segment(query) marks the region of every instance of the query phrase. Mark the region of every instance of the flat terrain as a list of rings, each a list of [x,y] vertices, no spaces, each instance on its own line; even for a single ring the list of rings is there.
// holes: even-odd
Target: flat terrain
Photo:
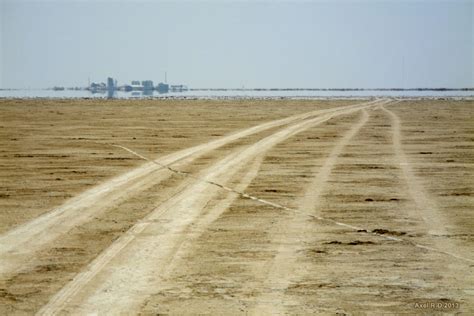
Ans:
[[[432,314],[445,312],[469,315],[474,313],[474,106],[472,101],[435,100],[370,100],[235,100],[231,101],[171,100],[0,100],[0,315],[139,314],[150,315],[165,314],[263,315],[304,314]],[[422,308],[425,303],[440,304],[438,308]]]

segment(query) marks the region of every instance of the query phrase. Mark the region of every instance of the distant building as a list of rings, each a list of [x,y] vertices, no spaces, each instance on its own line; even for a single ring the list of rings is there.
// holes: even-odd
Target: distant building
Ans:
[[[143,96],[153,96],[153,90],[151,89],[147,89],[143,90]]]
[[[109,77],[108,79],[107,77],[107,90],[110,91],[114,91],[115,89],[115,84],[113,78]]]
[[[141,82],[144,92],[145,90],[148,91],[152,91],[154,89],[153,82],[152,80],[146,80]]]
[[[94,82],[90,84],[89,90],[93,93],[102,92],[102,93],[106,91],[107,89],[107,87],[105,83],[94,83]]]
[[[164,83],[159,83],[157,87],[156,86],[156,90],[160,93],[168,93],[169,91],[169,85]]]
[[[170,85],[170,91],[173,92],[179,92],[188,91],[188,90],[187,86],[183,85]]]
[[[108,98],[110,99],[114,98],[115,94],[116,86],[116,82],[114,82],[114,79],[110,77],[108,77],[107,80],[107,90]]]
[[[143,86],[141,85],[140,81],[136,80],[135,81],[131,81],[131,86],[133,91],[141,91],[143,90]]]
[[[112,77],[108,77],[106,83],[90,83],[87,89],[93,93],[108,93],[109,97],[115,97],[116,91],[133,92],[140,92],[140,94],[150,96],[156,91],[161,94],[163,93],[188,91],[188,87],[184,85],[170,85],[166,82],[161,82],[155,87],[152,80],[133,80],[129,86],[127,84],[119,86],[116,80]],[[54,90],[61,90],[63,87],[55,87]],[[166,79],[166,73],[165,76]]]

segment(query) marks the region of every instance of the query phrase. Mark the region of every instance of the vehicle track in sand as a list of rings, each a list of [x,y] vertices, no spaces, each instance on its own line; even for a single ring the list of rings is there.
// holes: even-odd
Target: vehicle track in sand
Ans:
[[[50,300],[50,302],[39,311],[39,315],[53,315],[64,309],[70,313],[78,312],[83,313],[96,312],[103,313],[133,311],[137,309],[147,293],[146,290],[152,276],[160,275],[165,263],[170,261],[176,254],[184,241],[180,236],[191,224],[198,223],[204,227],[199,227],[198,231],[203,230],[209,221],[205,220],[201,221],[197,220],[202,214],[203,209],[219,190],[219,186],[209,186],[209,181],[221,183],[227,183],[234,173],[243,168],[250,162],[276,144],[308,128],[327,121],[336,116],[353,112],[382,102],[378,101],[359,105],[349,106],[310,117],[283,129],[255,143],[236,155],[229,155],[211,168],[200,173],[199,178],[204,179],[180,192],[168,201],[161,205],[144,220],[138,223],[92,262],[87,269],[79,274]],[[219,207],[214,215],[210,215],[210,220],[218,214]]]
[[[381,105],[380,108],[391,117],[392,138],[395,155],[397,161],[403,174],[405,183],[407,184],[409,194],[416,206],[416,212],[423,220],[429,234],[434,237],[435,244],[435,248],[425,245],[414,243],[416,247],[432,251],[441,252],[468,262],[474,262],[474,257],[465,254],[461,255],[459,250],[456,248],[454,243],[448,238],[449,232],[445,229],[449,222],[447,218],[440,212],[435,198],[430,195],[416,175],[402,147],[402,138],[400,118],[393,112]]]
[[[154,293],[141,310],[145,314],[155,312],[166,313],[170,311],[179,314],[191,310],[197,313],[232,314],[241,312],[261,314],[306,314],[316,310],[336,313],[336,307],[342,307],[346,311],[368,304],[372,310],[399,304],[406,304],[430,294],[445,299],[462,298],[455,289],[446,290],[457,283],[444,266],[445,280],[440,281],[439,261],[464,270],[471,260],[443,251],[451,249],[440,246],[438,250],[414,243],[414,234],[425,232],[422,221],[416,221],[418,228],[410,227],[419,216],[414,203],[411,199],[400,167],[393,149],[390,119],[381,109],[374,109],[371,119],[342,152],[333,174],[329,177],[330,187],[337,189],[337,181],[349,180],[341,175],[352,176],[354,191],[340,188],[332,193],[347,195],[338,202],[345,215],[336,217],[340,224],[348,223],[353,225],[337,227],[335,221],[329,225],[324,220],[312,221],[310,217],[320,219],[311,207],[301,208],[288,199],[298,199],[300,190],[293,190],[292,181],[302,182],[301,173],[305,169],[305,175],[317,176],[320,165],[323,169],[333,148],[358,119],[355,115],[348,117],[346,127],[340,126],[343,131],[326,149],[321,149],[324,155],[311,154],[290,160],[278,159],[275,151],[268,161],[278,162],[271,173],[261,177],[255,184],[258,188],[251,195],[276,202],[275,209],[259,207],[257,203],[248,203],[242,200],[210,227],[205,237],[198,241],[180,264],[168,270],[175,270],[162,287],[154,286]],[[288,264],[289,271],[270,283],[263,280],[276,252],[282,254],[281,243],[288,248],[288,261],[298,258],[294,265]],[[293,147],[284,147],[288,155],[302,153],[301,140],[309,136],[321,136],[325,133],[320,130],[287,141]],[[278,181],[277,168],[293,168],[297,161],[304,161],[305,166],[292,173],[286,173],[288,186],[271,183],[270,179]],[[321,199],[321,210],[330,210],[334,204],[326,203],[330,190],[325,190]],[[374,297],[364,300],[355,299],[376,291],[387,298]],[[349,298],[356,297],[353,302],[337,302],[337,293]],[[267,188],[275,189],[271,199],[264,195]],[[388,233],[373,233],[373,228],[386,228]],[[323,218],[333,218],[339,214],[324,213]],[[313,173],[309,171],[307,165],[317,167]],[[294,218],[299,218],[301,226],[293,223]],[[303,188],[311,188],[310,183],[305,181]],[[442,289],[434,291],[429,286],[438,286]],[[329,296],[335,300],[325,306]],[[307,267],[318,267],[309,273]],[[421,252],[417,247],[431,250]],[[332,124],[323,125],[330,130]],[[292,205],[287,210],[283,205]],[[333,268],[325,268],[325,263]],[[339,127],[340,121],[333,124]],[[246,211],[242,204],[247,204]]]
[[[283,304],[288,303],[283,294],[291,283],[300,249],[280,239],[281,245],[269,268],[264,284],[262,286],[263,292],[256,300],[257,304],[250,313],[256,315],[268,314],[275,315],[279,315],[284,313]],[[303,198],[298,202],[298,209],[318,215],[319,199],[331,174],[333,167],[344,148],[366,123],[369,119],[369,113],[364,109],[362,112],[362,116],[352,127],[335,145],[321,168],[318,168],[316,176],[307,188]],[[299,230],[303,230],[308,226],[306,214],[297,213],[290,220],[290,222],[285,222],[283,227],[279,230],[287,238],[286,232],[293,234]]]
[[[294,279],[298,279],[301,273],[298,260],[301,255],[303,249],[301,245],[305,231],[310,232],[315,229],[314,224],[307,221],[307,215],[296,211],[293,217],[283,223],[280,228],[275,229],[282,240],[278,252],[268,266],[268,275],[262,287],[262,292],[255,300],[255,304],[248,313],[255,315],[269,314],[274,315],[282,315],[290,312],[285,307],[302,303],[293,300],[287,292],[289,286],[294,284]],[[431,219],[424,221],[428,231],[436,237],[441,237],[446,234],[444,230],[446,222],[439,212],[434,198],[430,197],[416,177],[402,148],[401,135],[401,126],[400,121],[394,113],[385,108],[385,106],[392,106],[400,102],[398,101],[387,104],[376,106],[390,117],[391,123],[391,133],[394,155],[394,163],[400,168],[403,175],[402,179],[407,187],[407,191],[416,208],[410,211],[412,218],[422,217]],[[368,121],[369,117],[364,109],[364,114],[359,122],[355,122],[351,129],[337,142],[321,168],[317,171],[317,175],[308,187],[303,199],[300,200],[297,208],[318,216],[319,199],[332,170],[344,148]],[[463,260],[456,263],[462,266],[462,262],[473,262],[465,256],[460,256],[459,252],[448,239],[433,238],[436,248],[400,238],[395,238],[401,242],[407,242],[418,248],[445,254]],[[293,236],[292,240],[287,238]]]
[[[391,117],[392,137],[394,151],[397,162],[403,173],[404,179],[408,187],[408,191],[417,208],[421,213],[424,221],[429,229],[429,233],[433,235],[443,235],[447,234],[445,227],[446,220],[442,218],[434,198],[430,197],[420,182],[415,175],[402,147],[401,134],[401,125],[399,117],[393,112],[381,105],[381,109]]]
[[[276,311],[282,314],[337,314],[363,314],[368,312],[372,314],[393,314],[416,313],[412,304],[418,300],[439,299],[447,301],[458,300],[464,302],[464,310],[469,309],[469,300],[462,290],[471,287],[465,279],[472,267],[472,260],[468,259],[470,255],[438,243],[443,237],[426,234],[428,225],[421,219],[422,213],[418,209],[406,180],[393,143],[393,129],[391,117],[380,108],[371,112],[371,119],[351,142],[340,156],[340,160],[335,168],[320,202],[320,213],[322,217],[330,218],[360,227],[361,231],[344,229],[326,225],[322,222],[301,221],[301,229],[285,234],[292,237],[283,240],[292,253],[297,248],[298,259],[292,268],[289,287],[280,289],[277,280],[262,289],[263,294],[274,289],[274,297],[280,297],[279,301],[273,302],[271,296],[258,297],[256,302],[249,300],[245,309],[251,311],[256,304],[261,303],[260,312],[272,311],[272,303],[277,304]],[[376,230],[398,237],[396,242],[375,238],[367,233]],[[428,135],[421,135],[412,145],[412,153],[418,153],[417,145],[424,142]],[[403,138],[405,130],[412,131],[404,125],[400,136],[401,148],[405,149],[409,140]],[[421,174],[420,184],[431,179],[431,173]],[[400,114],[400,109],[394,104],[386,107]],[[429,171],[430,161],[427,156],[422,156],[419,161],[425,160]],[[271,239],[278,239],[281,231],[275,230]],[[428,125],[417,116],[413,121]],[[412,114],[425,110],[409,109]],[[452,251],[465,256],[461,257],[447,252]],[[261,268],[255,275],[263,274],[265,270]],[[292,218],[287,215],[280,223]],[[156,298],[156,302],[167,302]],[[411,115],[404,112],[405,117]]]
[[[72,228],[86,221],[106,207],[118,202],[134,191],[145,189],[153,184],[166,178],[169,174],[164,169],[163,165],[169,165],[185,160],[189,162],[199,156],[243,137],[284,125],[306,120],[312,117],[340,111],[368,104],[373,104],[380,101],[376,100],[357,104],[322,110],[318,110],[262,124],[230,135],[208,143],[185,149],[158,159],[159,164],[149,162],[137,168],[84,192],[78,196],[71,199],[61,206],[0,236],[0,275],[5,275],[13,273],[24,267],[33,254],[44,247],[53,240],[66,233]]]
[[[264,162],[257,178],[248,189],[248,194],[274,203],[273,208],[241,198],[220,216],[193,245],[181,262],[170,268],[172,272],[161,287],[152,286],[155,290],[140,310],[144,314],[186,314],[190,311],[196,314],[228,314],[251,313],[255,305],[262,302],[261,294],[266,292],[265,276],[269,266],[282,243],[297,250],[298,261],[295,265],[289,288],[282,295],[285,312],[289,314],[335,313],[338,307],[346,311],[368,304],[372,310],[380,311],[385,304],[400,304],[400,292],[416,293],[401,303],[423,297],[420,288],[425,289],[424,280],[434,281],[437,271],[432,259],[436,258],[465,267],[465,263],[434,252],[421,251],[410,244],[411,236],[393,238],[397,232],[403,232],[410,222],[403,210],[414,205],[406,200],[405,185],[393,152],[389,119],[382,110],[371,110],[370,120],[341,153],[320,200],[322,217],[353,225],[338,227],[335,222],[321,220],[312,209],[298,209],[298,201],[326,161],[334,146],[357,121],[359,112],[332,120],[318,127],[301,133],[266,152]],[[294,218],[299,217],[304,225],[291,232],[282,228]],[[395,234],[371,234],[374,228],[387,228]],[[453,290],[449,296],[439,290],[440,297],[448,298],[457,297]],[[449,282],[438,282],[439,286],[456,284],[451,277]],[[375,292],[390,298],[381,299],[379,295],[370,297],[366,294]],[[345,297],[337,303],[338,292]],[[334,194],[339,202],[327,199]],[[363,201],[369,197],[374,198],[376,202]],[[423,228],[407,232],[424,232]],[[270,286],[279,287],[277,281]],[[261,312],[269,314],[270,308]],[[339,208],[338,214],[332,213]],[[399,198],[389,202],[390,198]],[[329,304],[328,299],[334,298]]]

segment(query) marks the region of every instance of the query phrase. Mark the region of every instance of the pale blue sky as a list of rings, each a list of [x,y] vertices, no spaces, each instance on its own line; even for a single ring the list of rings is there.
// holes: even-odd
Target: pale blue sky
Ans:
[[[389,0],[367,1],[265,1],[256,3],[248,1],[176,1],[172,2],[152,1],[46,1],[0,0],[0,88],[42,88],[56,85],[85,86],[89,77],[94,81],[105,81],[107,76],[113,76],[122,83],[135,79],[161,81],[167,70],[169,83],[182,83],[194,88],[203,87],[221,87],[274,88],[295,87],[319,88],[336,87],[474,87],[474,19],[474,1],[451,0],[447,1],[393,1]]]

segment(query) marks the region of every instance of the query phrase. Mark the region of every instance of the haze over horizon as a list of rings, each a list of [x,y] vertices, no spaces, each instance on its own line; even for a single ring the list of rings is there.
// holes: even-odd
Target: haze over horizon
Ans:
[[[110,75],[123,84],[135,80],[151,79],[156,83],[164,80],[164,73],[168,72],[168,82],[196,88],[397,88],[439,87],[456,88],[474,87],[474,1],[324,1],[264,2],[230,1],[217,2],[185,1],[170,2],[156,1],[48,1],[0,0],[0,88],[45,88],[55,86],[86,86],[88,80],[102,82]]]

